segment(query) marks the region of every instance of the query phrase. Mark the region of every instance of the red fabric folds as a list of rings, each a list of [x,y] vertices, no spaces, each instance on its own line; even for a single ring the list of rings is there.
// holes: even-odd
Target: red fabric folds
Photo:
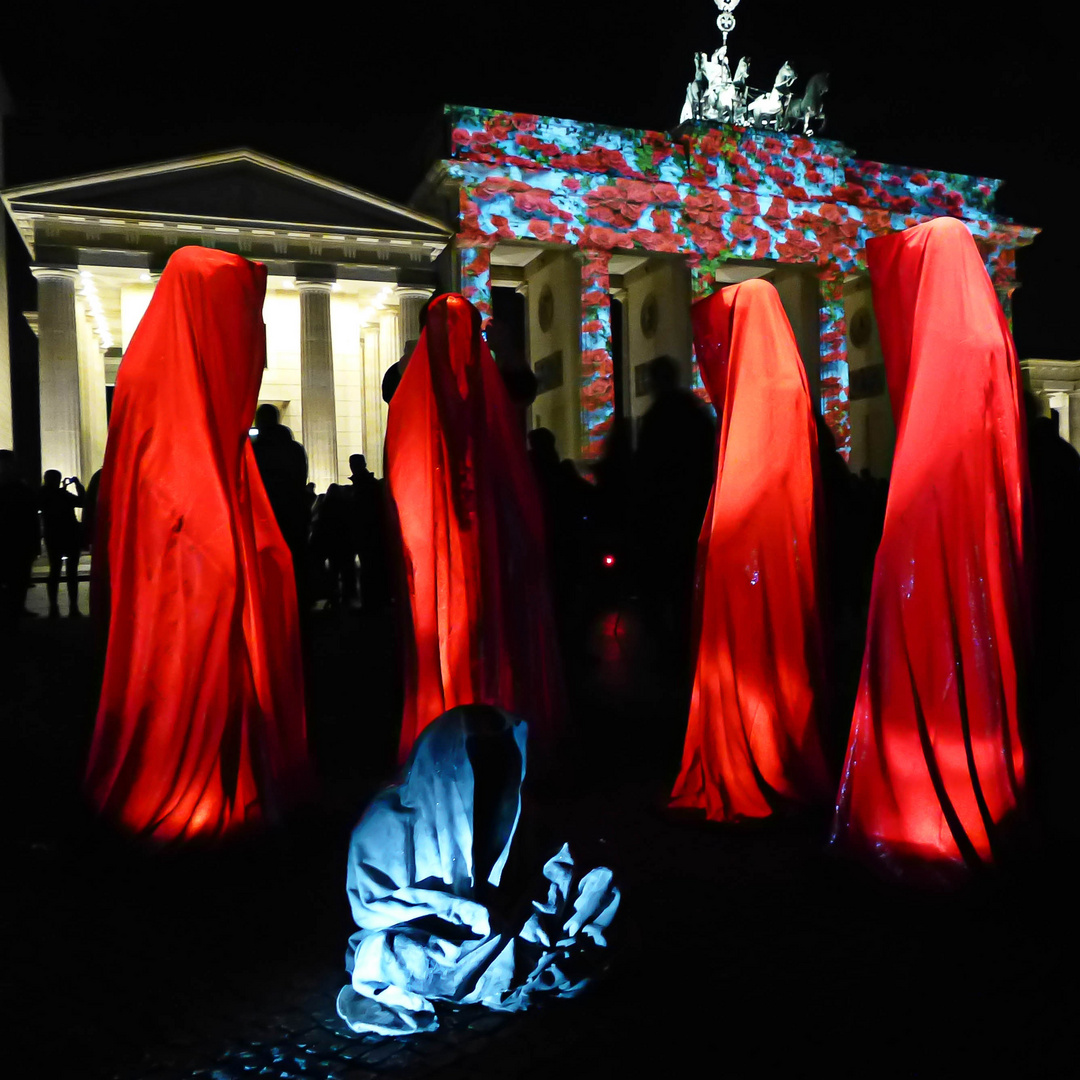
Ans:
[[[818,455],[816,431],[807,379],[792,331],[775,288],[762,280],[750,280],[723,290],[695,304],[691,310],[696,352],[703,378],[719,418],[716,477],[699,540],[697,594],[699,637],[693,693],[681,771],[673,791],[672,805],[703,809],[710,819],[725,821],[768,816],[780,801],[827,801],[832,793],[819,730],[822,643],[818,601]]]
[[[238,256],[203,248],[183,248],[171,257],[119,370],[99,492],[92,586],[95,612],[109,615],[108,642],[102,691],[86,778],[87,793],[97,809],[126,829],[159,841],[214,837],[272,814],[299,794],[309,777],[297,609],[291,561],[262,485],[248,436],[266,356],[261,313],[267,270]]]
[[[547,577],[542,510],[532,471],[505,387],[482,336],[479,312],[460,295],[439,296],[427,309],[426,325],[390,405],[385,449],[388,486],[400,530],[411,616],[406,645],[406,696],[398,756],[404,761],[419,732],[445,711],[459,705],[477,703],[501,707],[530,721],[530,738],[549,743],[562,716],[561,677]]]
[[[898,433],[883,534],[875,564],[866,649],[835,821],[833,841],[881,863],[890,873],[949,872],[994,861],[1000,823],[1016,808],[1023,787],[1024,763],[1017,722],[1018,670],[1028,637],[1024,537],[1029,494],[1021,389],[1016,355],[1002,311],[971,235],[957,219],[941,219],[868,242],[868,261],[890,395]]]

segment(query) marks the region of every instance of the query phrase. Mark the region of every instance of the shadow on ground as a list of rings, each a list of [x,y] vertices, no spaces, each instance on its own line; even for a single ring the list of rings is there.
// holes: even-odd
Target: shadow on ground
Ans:
[[[213,850],[148,854],[97,826],[77,794],[96,702],[98,675],[90,620],[28,620],[7,650],[2,724],[4,784],[8,799],[5,973],[10,1077],[170,1080],[183,1077],[540,1077],[804,1075],[824,1068],[861,1076],[1059,1075],[1076,1053],[1076,937],[1073,893],[1045,851],[1010,874],[949,897],[887,888],[826,853],[827,816],[736,827],[711,826],[664,810],[685,727],[685,680],[658,667],[631,606],[598,619],[587,652],[568,675],[575,702],[575,734],[556,776],[526,786],[533,844],[568,840],[580,865],[610,864],[625,898],[612,932],[611,969],[591,993],[512,1016],[473,1008],[443,1012],[440,1031],[406,1040],[352,1036],[333,1009],[351,925],[344,890],[347,835],[369,797],[392,773],[400,695],[389,623],[349,614],[315,613],[310,629],[311,738],[323,780],[323,800],[287,829]]]

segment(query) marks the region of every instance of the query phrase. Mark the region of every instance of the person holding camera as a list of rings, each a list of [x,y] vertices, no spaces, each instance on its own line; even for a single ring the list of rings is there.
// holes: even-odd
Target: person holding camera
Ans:
[[[69,600],[69,616],[76,617],[81,614],[78,605],[78,566],[81,549],[81,530],[74,510],[85,505],[85,489],[77,477],[62,478],[58,470],[46,470],[38,500],[42,517],[44,540],[49,562],[47,589],[51,618],[59,617],[58,592],[64,559],[67,559],[66,577]]]

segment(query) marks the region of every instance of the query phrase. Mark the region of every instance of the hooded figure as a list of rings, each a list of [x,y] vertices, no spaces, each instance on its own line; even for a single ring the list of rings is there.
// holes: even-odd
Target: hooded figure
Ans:
[[[129,831],[160,841],[217,836],[273,813],[295,796],[309,777],[298,626],[291,559],[261,482],[248,435],[265,360],[265,339],[261,313],[267,271],[262,265],[219,251],[189,246],[172,255],[120,366],[99,492],[92,578],[95,612],[108,620],[108,643],[102,690],[86,778],[87,791],[94,807]]]
[[[451,709],[425,728],[416,741],[402,781],[375,798],[352,833],[346,889],[358,931],[351,936],[345,963],[352,982],[338,993],[337,1011],[354,1031],[401,1035],[437,1028],[434,1001],[481,1005],[510,1012],[527,1008],[535,992],[571,997],[584,988],[606,942],[603,935],[617,909],[620,897],[608,868],[596,868],[578,879],[567,845],[543,866],[547,897],[531,904],[531,915],[514,918],[519,898],[499,890],[521,813],[521,792],[526,760],[526,723],[487,705]]]
[[[817,436],[807,379],[792,331],[774,286],[758,279],[727,287],[694,305],[691,311],[696,352],[704,381],[720,418],[715,479],[698,546],[698,639],[695,679],[681,771],[673,792],[672,805],[702,809],[713,821],[766,816],[782,801],[828,802],[832,790],[820,737],[822,646],[817,573],[819,492]]]
[[[438,296],[427,308],[425,327],[390,405],[385,450],[388,488],[400,533],[411,622],[406,631],[406,690],[399,754],[404,761],[418,733],[436,717],[457,704],[483,703],[503,707],[528,719],[541,747],[549,743],[563,711],[561,680],[544,549],[544,519],[536,483],[507,392],[482,336],[479,311],[460,295]]]
[[[883,535],[876,557],[862,673],[837,808],[833,841],[896,873],[961,870],[995,861],[1000,823],[1016,808],[1024,784],[1024,759],[1018,731],[1018,675],[1028,638],[1024,531],[1030,498],[1019,371],[1011,336],[973,238],[959,220],[943,218],[868,242],[868,263],[897,436]]]

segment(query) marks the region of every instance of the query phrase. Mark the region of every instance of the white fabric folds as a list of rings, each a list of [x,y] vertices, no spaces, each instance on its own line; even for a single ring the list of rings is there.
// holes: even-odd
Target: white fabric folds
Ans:
[[[526,768],[526,723],[496,708],[471,705],[451,709],[423,730],[415,744],[402,781],[376,797],[352,833],[346,889],[358,931],[351,936],[345,963],[352,980],[338,994],[337,1011],[352,1030],[399,1036],[436,1029],[435,1001],[474,1004],[510,1011],[525,1009],[538,992],[568,998],[583,989],[602,960],[606,931],[621,898],[607,867],[578,875],[567,845],[542,866],[548,895],[514,918],[514,897],[504,898],[499,889],[521,813],[521,788]]]

